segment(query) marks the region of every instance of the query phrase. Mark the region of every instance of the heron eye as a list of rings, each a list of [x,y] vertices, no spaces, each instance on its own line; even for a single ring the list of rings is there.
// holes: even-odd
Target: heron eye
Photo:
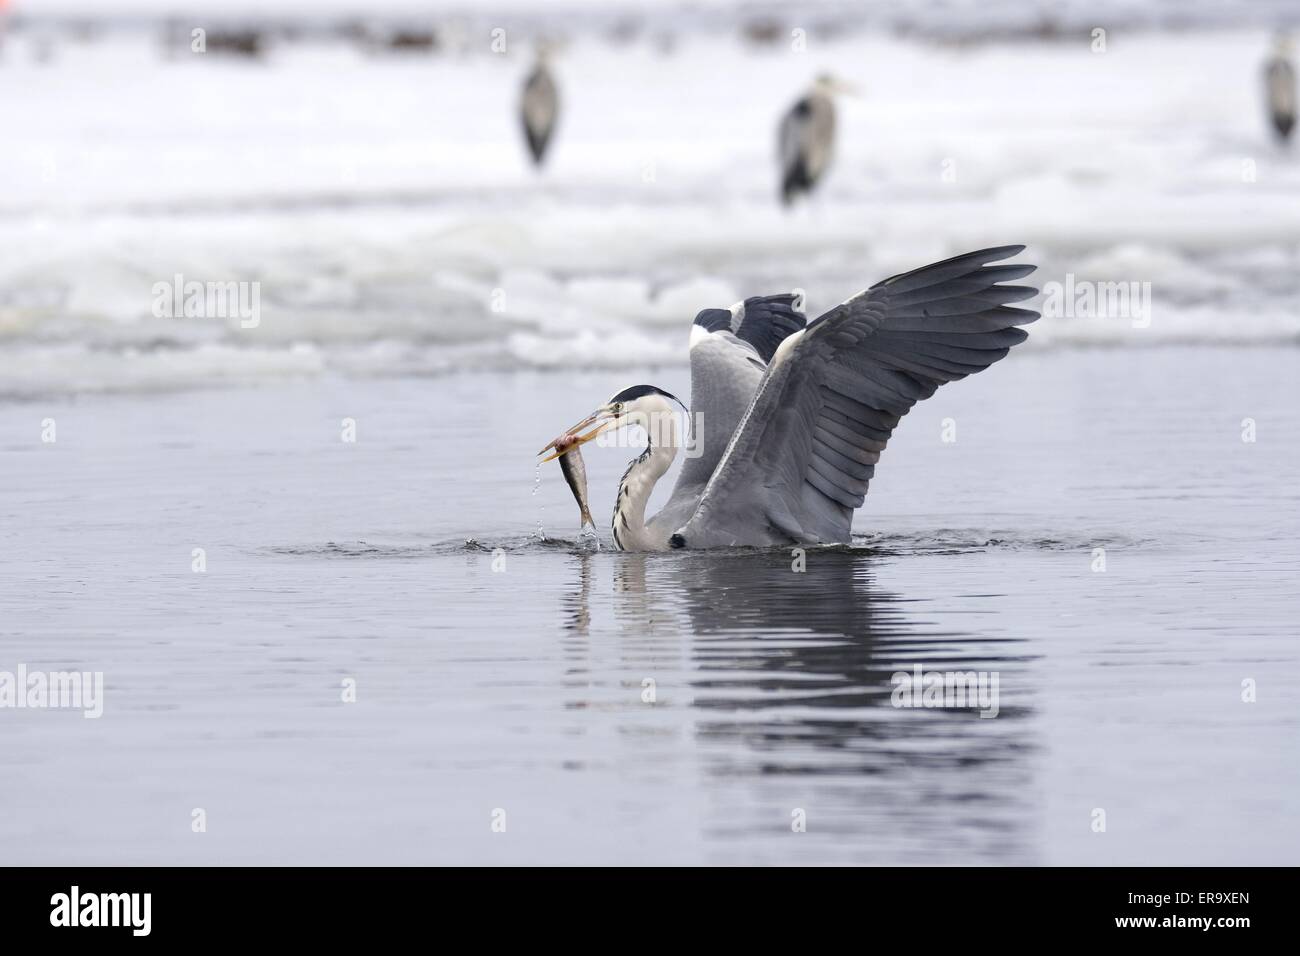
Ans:
[[[623,403],[619,402],[614,403],[613,410],[616,415],[621,414],[623,407]]]

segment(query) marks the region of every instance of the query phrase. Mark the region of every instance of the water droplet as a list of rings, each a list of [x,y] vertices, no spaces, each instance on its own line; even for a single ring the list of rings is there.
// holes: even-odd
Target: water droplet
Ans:
[[[543,524],[543,520],[545,508],[543,501],[538,500],[537,525],[535,532],[530,536],[535,540],[539,542],[546,542]],[[531,493],[534,498],[537,498],[541,483],[541,473],[540,462],[535,467],[534,485]]]

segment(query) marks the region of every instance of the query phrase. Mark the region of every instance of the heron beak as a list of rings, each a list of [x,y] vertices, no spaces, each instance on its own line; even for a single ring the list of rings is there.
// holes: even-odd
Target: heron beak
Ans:
[[[538,454],[543,456],[548,451],[554,450],[553,454],[543,457],[542,462],[550,461],[581,445],[589,442],[617,422],[607,406],[602,407],[568,429],[560,436],[543,448]],[[592,428],[588,433],[581,434],[587,428]]]

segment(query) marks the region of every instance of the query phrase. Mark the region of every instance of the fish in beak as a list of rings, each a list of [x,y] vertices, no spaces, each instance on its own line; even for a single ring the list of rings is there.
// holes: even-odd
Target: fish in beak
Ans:
[[[593,525],[587,498],[587,482],[585,466],[579,447],[594,439],[604,431],[619,424],[619,417],[613,405],[605,405],[570,428],[540,451],[538,455],[545,455],[549,450],[553,453],[543,458],[543,462],[559,458],[561,469],[580,509],[581,528],[585,529]]]
[[[594,439],[600,434],[616,424],[618,420],[611,407],[606,404],[567,430],[537,453],[544,456],[549,450],[554,452],[541,460],[544,462],[552,460]],[[583,431],[588,428],[592,429],[584,435]]]

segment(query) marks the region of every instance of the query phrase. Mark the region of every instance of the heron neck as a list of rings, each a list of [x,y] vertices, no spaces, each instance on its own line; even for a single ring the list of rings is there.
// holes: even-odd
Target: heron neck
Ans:
[[[656,483],[670,468],[676,456],[677,436],[674,424],[669,444],[659,446],[650,441],[640,456],[631,462],[620,483],[612,523],[613,536],[617,546],[624,551],[658,550],[666,547],[666,542],[654,542],[646,531],[645,510]]]

